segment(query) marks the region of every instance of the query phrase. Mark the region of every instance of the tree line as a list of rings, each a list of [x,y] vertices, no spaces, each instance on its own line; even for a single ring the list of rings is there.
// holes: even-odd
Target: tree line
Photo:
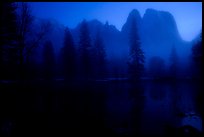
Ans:
[[[47,39],[46,36],[52,29],[51,23],[47,21],[39,23],[39,28],[32,28],[34,19],[31,13],[31,10],[28,4],[23,2],[18,4],[9,2],[2,2],[0,16],[1,20],[0,31],[1,40],[0,51],[0,60],[1,72],[0,79],[27,79],[32,77],[36,77],[37,73],[35,73],[36,65],[32,63],[32,55],[38,47],[42,45],[42,63],[37,67],[41,78],[46,79],[53,79],[58,75],[66,80],[81,79],[99,79],[108,77],[107,73],[108,69],[107,66],[106,51],[102,36],[101,30],[99,28],[93,39],[91,38],[87,21],[83,20],[80,26],[79,39],[78,43],[74,41],[71,31],[68,27],[65,27],[63,44],[59,54],[59,62],[55,55],[55,51],[51,39]],[[140,38],[138,34],[137,21],[133,17],[129,31],[129,57],[127,61],[128,67],[127,77],[131,80],[138,80],[144,76],[145,54],[142,49]],[[158,56],[154,56],[149,60],[148,75],[154,78],[161,78],[165,76],[164,71],[164,60]],[[193,69],[196,77],[202,72],[202,51],[202,32],[200,38],[200,39],[192,48]],[[179,72],[178,61],[178,57],[175,45],[173,45],[170,57],[170,61],[169,74],[172,78],[176,78]]]

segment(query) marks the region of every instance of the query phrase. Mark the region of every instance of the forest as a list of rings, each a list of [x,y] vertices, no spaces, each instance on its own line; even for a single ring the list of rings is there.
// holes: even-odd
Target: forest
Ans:
[[[11,80],[42,79],[65,79],[69,80],[78,79],[90,79],[94,80],[98,79],[119,78],[136,80],[142,78],[151,78],[155,79],[166,78],[201,78],[202,62],[201,60],[202,56],[201,50],[202,40],[202,33],[200,34],[199,39],[188,47],[191,51],[188,56],[190,56],[189,61],[184,65],[186,70],[183,70],[179,65],[182,61],[183,57],[188,55],[178,55],[177,45],[173,43],[170,48],[168,48],[169,53],[168,57],[163,57],[158,53],[145,57],[151,53],[151,51],[145,51],[143,47],[142,42],[137,23],[137,19],[132,16],[127,25],[126,30],[128,34],[125,43],[126,48],[123,53],[119,52],[116,54],[128,54],[126,55],[111,56],[106,54],[113,54],[109,52],[112,47],[112,50],[117,50],[121,47],[118,43],[118,49],[111,46],[107,47],[106,44],[103,31],[100,27],[96,27],[95,33],[91,35],[90,32],[91,31],[88,22],[84,19],[79,26],[78,34],[73,37],[73,31],[67,27],[64,27],[62,34],[60,34],[62,40],[57,43],[57,47],[62,47],[56,52],[54,47],[53,38],[48,35],[56,28],[49,20],[41,20],[36,23],[35,18],[31,13],[31,8],[25,3],[16,5],[9,3],[5,3],[2,8],[1,17],[1,53],[1,80]],[[179,75],[180,71],[187,71],[183,75]],[[107,44],[114,43],[117,43],[111,39],[112,41]]]

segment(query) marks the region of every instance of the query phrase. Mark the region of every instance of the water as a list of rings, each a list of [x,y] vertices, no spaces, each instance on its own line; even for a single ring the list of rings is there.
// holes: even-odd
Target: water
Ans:
[[[166,81],[157,81],[145,80],[139,83],[132,83],[125,81],[110,81],[80,82],[76,82],[68,83],[61,81],[49,83],[41,82],[33,82],[25,84],[11,84],[7,83],[1,84],[1,111],[1,129],[5,129],[8,124],[10,129],[5,130],[1,130],[1,134],[10,134],[14,135],[35,132],[35,134],[42,132],[46,134],[65,134],[67,135],[73,133],[77,134],[81,132],[88,135],[92,134],[96,135],[100,134],[107,135],[125,135],[130,136],[134,135],[153,136],[151,135],[163,136],[170,133],[176,133],[176,129],[181,127],[187,113],[194,113],[201,118],[200,109],[198,98],[201,91],[201,85],[195,82],[189,81],[170,82]],[[194,128],[202,128],[202,125],[197,124]]]
[[[196,97],[198,93],[196,90],[197,86],[199,86],[194,83],[188,82],[180,82],[174,83],[157,81],[157,82],[148,81],[144,81],[139,84],[121,82],[111,83],[108,87],[109,90],[107,90],[106,110],[108,113],[107,117],[109,118],[107,125],[111,126],[112,129],[120,134],[129,135],[135,134],[146,135],[165,135],[168,127],[173,127],[178,128],[181,126],[181,122],[184,117],[180,115],[190,112],[194,112],[199,115],[199,113],[196,107]]]

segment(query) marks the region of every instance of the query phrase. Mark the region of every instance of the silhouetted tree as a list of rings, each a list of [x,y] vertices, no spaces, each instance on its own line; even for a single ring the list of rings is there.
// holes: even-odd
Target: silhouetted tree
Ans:
[[[16,68],[17,63],[15,55],[16,55],[17,51],[16,47],[17,35],[17,21],[16,8],[17,8],[16,4],[11,2],[7,2],[3,1],[0,6],[0,23],[1,21],[0,30],[0,58],[1,74],[0,75],[1,79],[3,74],[5,79],[9,75],[10,75],[10,78],[14,76],[11,75],[15,75],[12,71],[16,70],[12,68]],[[7,76],[5,76],[6,74]]]
[[[155,57],[150,58],[149,65],[149,70],[150,76],[152,76],[154,78],[160,78],[164,76],[164,70],[165,68],[164,61],[161,57],[157,56],[153,56]]]
[[[96,77],[100,77],[100,78],[105,76],[106,66],[106,58],[105,60],[106,55],[104,47],[104,44],[102,39],[100,35],[100,31],[98,29],[94,43],[93,51],[94,57],[93,55],[94,63],[93,61],[94,65],[93,63],[95,69]]]
[[[31,14],[30,8],[27,3],[22,2],[22,3],[19,4],[19,8],[18,23],[18,57],[17,55],[19,62],[19,69],[20,77],[23,78],[24,76],[25,68],[24,63],[25,57],[24,53],[26,48],[26,37],[29,31],[30,31],[30,27],[33,20],[33,18]]]
[[[80,73],[83,78],[90,78],[92,75],[92,66],[91,55],[91,51],[92,49],[90,36],[88,26],[86,20],[83,20],[83,21],[80,28],[80,37],[79,44],[80,60]]]
[[[53,78],[54,74],[55,59],[54,54],[53,46],[51,41],[46,41],[43,48],[43,71],[44,77],[45,79],[49,79]]]
[[[178,68],[179,70],[178,65],[178,55],[175,47],[173,44],[170,56],[170,71],[169,69],[170,73],[170,77],[175,78],[177,77],[178,73]]]
[[[23,2],[19,4],[18,24],[18,52],[17,57],[19,61],[19,71],[21,80],[23,78],[24,78],[26,70],[26,65],[28,66],[29,61],[29,57],[30,57],[34,49],[39,46],[42,41],[47,33],[50,31],[50,26],[51,28],[50,22],[42,22],[40,28],[33,37],[30,36],[31,30],[32,32],[31,28],[34,18],[31,13],[31,9],[27,3]]]
[[[70,31],[67,27],[65,30],[64,39],[64,44],[61,50],[61,54],[63,75],[64,75],[65,79],[71,79],[75,77],[76,75],[76,52],[74,42]]]
[[[141,76],[143,71],[144,71],[144,64],[145,58],[144,53],[141,48],[140,38],[139,38],[137,26],[136,19],[132,19],[132,21],[130,29],[130,40],[129,38],[130,46],[130,50],[129,55],[128,66],[129,78],[132,80],[136,80],[140,79]]]
[[[203,66],[202,63],[202,32],[201,32],[199,41],[193,45],[192,49],[192,53],[194,64],[194,66],[195,70],[194,70],[196,74],[194,74],[201,77],[202,75]]]

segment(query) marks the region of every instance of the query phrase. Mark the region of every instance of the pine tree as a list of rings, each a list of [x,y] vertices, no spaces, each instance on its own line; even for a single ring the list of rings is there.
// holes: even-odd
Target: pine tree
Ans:
[[[192,53],[194,64],[195,71],[196,75],[201,77],[202,75],[203,68],[202,61],[202,32],[201,30],[200,38],[198,42],[193,45],[192,49]]]
[[[92,75],[92,66],[91,55],[91,51],[92,49],[90,36],[87,22],[85,21],[87,20],[83,20],[83,21],[80,28],[80,36],[79,45],[80,61],[80,73],[83,78],[90,78]]]
[[[130,36],[129,40],[130,44],[130,48],[128,64],[128,71],[130,80],[137,80],[141,78],[142,73],[144,70],[144,66],[145,58],[143,50],[141,48],[140,38],[139,38],[137,26],[136,19],[134,18],[133,17],[130,29]]]
[[[64,39],[64,44],[61,50],[63,72],[63,74],[65,78],[65,79],[69,79],[69,78],[71,79],[75,77],[76,75],[76,52],[74,42],[70,31],[67,27],[65,30]]]
[[[55,62],[54,51],[53,46],[51,41],[46,41],[43,48],[43,67],[44,65],[43,69],[44,73],[43,71],[44,77],[46,79],[52,79],[54,75],[55,66]]]
[[[178,55],[175,47],[173,44],[170,56],[170,75],[172,78],[176,78],[178,75]]]
[[[97,77],[101,77],[100,78],[105,76],[106,66],[106,58],[105,60],[106,55],[104,47],[104,44],[102,39],[100,35],[100,31],[98,29],[94,43],[94,56],[93,56],[95,69],[96,75]]]

